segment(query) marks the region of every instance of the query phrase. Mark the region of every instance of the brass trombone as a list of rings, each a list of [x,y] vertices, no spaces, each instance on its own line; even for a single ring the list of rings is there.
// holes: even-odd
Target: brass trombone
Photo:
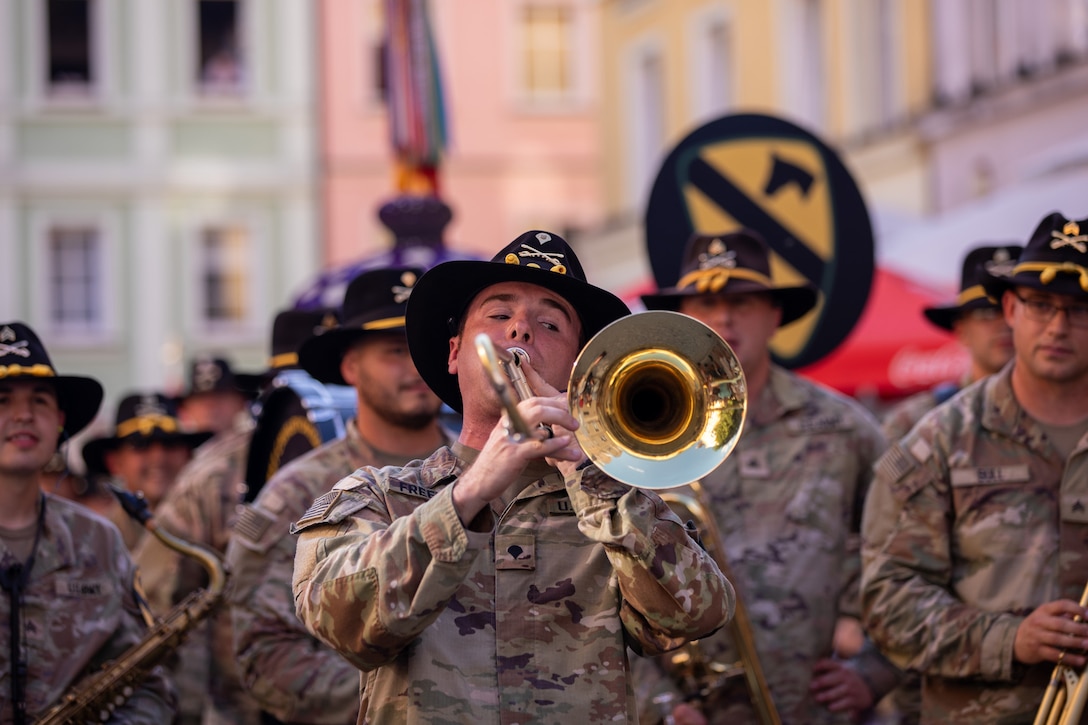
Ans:
[[[1080,722],[1088,697],[1088,665],[1077,671],[1059,660],[1052,672],[1051,678],[1034,721],[1034,725],[1075,725]],[[1082,608],[1088,607],[1088,585],[1086,585],[1079,603]],[[1073,621],[1084,621],[1078,615]]]
[[[570,412],[581,422],[575,436],[587,456],[607,475],[633,486],[649,489],[665,489],[690,484],[691,495],[673,492],[659,494],[683,520],[694,520],[720,570],[732,581],[720,533],[703,500],[699,480],[719,466],[733,450],[742,432],[748,396],[742,368],[731,348],[711,328],[689,316],[669,311],[652,311],[621,318],[602,329],[585,346],[574,363],[568,386]],[[704,697],[730,677],[743,673],[755,711],[764,725],[778,725],[780,721],[756,653],[750,622],[738,592],[731,632],[741,661],[732,667],[709,661],[694,641],[673,655],[673,661],[685,660],[672,674],[686,681],[678,683],[687,695]],[[516,410],[517,402],[531,395],[520,367],[529,357],[521,348],[498,351],[486,334],[475,339],[478,354],[504,406],[513,439],[530,439],[534,434]]]
[[[584,452],[606,474],[629,485],[650,489],[665,489],[697,481],[722,463],[737,444],[744,421],[747,397],[743,371],[732,349],[710,327],[684,314],[654,310],[621,318],[602,329],[586,344],[573,365],[567,392],[570,409],[580,425],[575,435]],[[511,386],[516,387],[524,349],[497,350],[487,334],[475,337],[476,350],[503,404],[513,436],[527,438],[533,434],[516,410],[517,402],[531,394],[527,386],[511,394]]]

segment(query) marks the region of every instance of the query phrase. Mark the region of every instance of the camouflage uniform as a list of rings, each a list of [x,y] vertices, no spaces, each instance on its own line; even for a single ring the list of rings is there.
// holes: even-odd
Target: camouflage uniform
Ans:
[[[350,472],[367,465],[400,465],[406,462],[404,457],[393,460],[370,447],[360,436],[353,420],[344,438],[326,444],[289,463],[264,485],[254,503],[243,510],[226,557],[234,578],[229,600],[232,611],[235,654],[247,687],[264,709],[284,722],[355,724],[359,709],[360,671],[332,650],[313,639],[297,618],[291,584],[297,539],[290,534],[290,526],[301,517],[316,498],[325,493]]]
[[[938,405],[948,400],[969,383],[966,379],[959,384],[948,382],[939,385],[906,398],[890,408],[882,418],[882,429],[887,440],[893,443],[899,440],[908,433],[913,426],[928,412]]]
[[[136,603],[133,586],[135,569],[117,531],[104,519],[75,503],[47,494],[44,523],[36,550],[33,571],[28,583],[21,614],[28,670],[26,685],[27,713],[34,719],[82,679],[142,640],[148,632]],[[174,715],[175,695],[159,666],[114,715],[110,723],[160,725],[170,723]],[[0,723],[12,723],[10,641],[9,627],[0,625]],[[8,622],[11,604],[9,596],[0,593],[0,621]]]
[[[253,428],[252,419],[240,417],[233,427],[217,435],[199,448],[155,513],[155,519],[163,529],[186,540],[203,545],[220,553],[225,551],[244,492],[243,480],[249,443]],[[231,646],[231,626],[229,610],[222,602],[206,621],[192,630],[179,651],[173,669],[180,695],[179,725],[194,723],[233,725],[256,725],[259,721],[259,708],[242,686]],[[156,537],[147,536],[134,553],[149,603],[158,616],[162,616],[188,594],[207,585],[207,573],[199,562],[163,545]]]
[[[1010,382],[1012,367],[975,384],[929,414],[881,459],[865,513],[862,586],[865,620],[875,641],[899,666],[923,673],[923,723],[1031,723],[1054,664],[1022,665],[1013,661],[1014,634],[1026,615],[1038,605],[1062,597],[1078,600],[1088,577],[1088,517],[1084,503],[1088,498],[1088,440],[1082,439],[1068,461],[1062,460],[1042,431],[1015,401]]]
[[[477,452],[458,443],[401,469],[360,469],[318,500],[300,521],[294,583],[298,613],[310,630],[367,673],[360,722],[488,723],[637,722],[626,646],[656,653],[721,627],[733,610],[733,589],[667,506],[654,494],[617,483],[589,465],[566,481],[544,462],[530,463],[514,487],[522,492],[499,512],[486,508],[474,521],[474,527],[492,525],[491,531],[466,530],[454,509],[451,492],[459,474],[473,461]]]
[[[769,381],[758,399],[751,402],[742,435],[732,455],[702,482],[708,506],[714,513],[737,592],[747,608],[760,661],[782,723],[847,723],[847,716],[833,714],[812,699],[809,689],[814,662],[832,656],[833,635],[840,616],[860,616],[857,585],[860,566],[858,535],[862,506],[874,463],[886,446],[874,417],[856,403],[772,365]],[[706,707],[711,723],[757,723],[743,678],[736,677],[717,690]],[[644,721],[652,722],[661,717],[650,700],[665,692],[681,695],[661,669],[667,657],[639,664],[639,699]],[[899,673],[870,646],[850,664],[868,681],[877,700],[894,685]],[[739,660],[727,630],[699,643],[711,660],[730,664]]]

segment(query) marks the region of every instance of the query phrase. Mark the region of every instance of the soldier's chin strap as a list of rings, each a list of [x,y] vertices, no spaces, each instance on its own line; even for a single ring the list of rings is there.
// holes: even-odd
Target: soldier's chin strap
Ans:
[[[14,563],[0,569],[0,586],[9,596],[10,604],[9,629],[11,673],[11,693],[14,725],[24,725],[28,723],[26,709],[25,686],[28,673],[28,664],[24,655],[26,650],[22,645],[20,618],[23,595],[32,571],[35,557],[43,526],[46,503],[46,498],[43,492],[39,499],[39,508],[35,530],[35,535],[30,554],[25,563]]]

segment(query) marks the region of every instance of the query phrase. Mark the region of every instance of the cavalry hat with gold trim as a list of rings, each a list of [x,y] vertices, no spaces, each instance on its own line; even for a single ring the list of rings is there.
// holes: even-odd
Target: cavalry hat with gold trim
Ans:
[[[282,371],[300,368],[299,347],[312,336],[318,336],[334,328],[338,323],[337,311],[330,308],[318,308],[310,310],[287,309],[279,312],[274,318],[271,337],[271,351],[266,370],[259,373],[241,373],[236,376],[239,386],[248,391],[259,391]]]
[[[960,291],[955,301],[950,304],[924,308],[923,313],[931,323],[943,329],[951,331],[957,318],[962,314],[977,309],[1000,309],[1000,304],[988,295],[982,285],[982,281],[987,269],[996,272],[1010,269],[1017,260],[1024,247],[1012,243],[998,246],[983,246],[972,249],[964,258],[961,277]]]
[[[769,293],[782,309],[781,326],[797,320],[814,307],[817,301],[817,289],[811,285],[777,285],[770,275],[770,249],[760,234],[752,229],[744,228],[720,235],[694,234],[686,244],[679,280],[675,286],[642,296],[643,304],[650,310],[678,310],[683,297],[707,294]]]
[[[178,419],[175,401],[160,393],[128,394],[119,403],[113,435],[96,438],[88,441],[81,450],[89,475],[106,473],[105,454],[127,443],[139,445],[154,442],[186,445],[192,450],[214,436],[213,432],[184,432]]]
[[[1088,297],[1088,218],[1077,221],[1068,219],[1059,212],[1052,212],[1043,219],[1033,233],[1012,270],[996,269],[987,271],[981,282],[990,296],[999,301],[1005,290],[1017,286],[1025,286],[1048,292],[1079,297]]]
[[[353,279],[347,287],[341,309],[339,325],[308,338],[298,350],[300,366],[319,382],[347,385],[340,372],[341,359],[349,347],[371,333],[385,331],[403,331],[405,326],[405,311],[407,302],[423,272],[419,267],[384,267],[363,272]]]
[[[241,387],[239,380],[239,375],[235,373],[230,363],[224,358],[206,354],[198,354],[190,361],[188,388],[181,397],[185,399],[200,395],[224,392],[238,392],[245,393],[250,392]]]
[[[54,386],[59,409],[65,414],[64,433],[69,437],[83,429],[93,420],[99,409],[104,393],[102,385],[91,377],[58,375],[43,344],[31,328],[22,322],[0,323],[0,380],[46,380]]]
[[[435,266],[422,277],[408,302],[407,333],[409,348],[416,367],[423,379],[444,402],[458,412],[462,411],[462,403],[457,377],[448,372],[449,339],[458,333],[460,318],[476,295],[488,286],[504,282],[530,283],[548,289],[566,299],[578,313],[587,340],[608,324],[630,313],[624,302],[614,295],[589,283],[573,250],[564,239],[550,232],[534,230],[524,233],[497,253],[490,261],[466,260],[449,261]]]

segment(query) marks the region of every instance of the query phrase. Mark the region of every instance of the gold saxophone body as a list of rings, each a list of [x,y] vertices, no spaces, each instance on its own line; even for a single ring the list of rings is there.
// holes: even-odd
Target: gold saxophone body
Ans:
[[[34,725],[69,725],[108,721],[115,709],[125,702],[155,666],[164,660],[180,645],[191,628],[207,616],[221,598],[228,577],[219,555],[211,549],[179,538],[161,529],[153,519],[143,498],[125,491],[113,489],[128,514],[142,523],[146,529],[167,546],[198,561],[209,572],[209,587],[191,593],[148,631],[144,639],[93,674],[83,679],[63,696],[60,701],[34,721]]]

